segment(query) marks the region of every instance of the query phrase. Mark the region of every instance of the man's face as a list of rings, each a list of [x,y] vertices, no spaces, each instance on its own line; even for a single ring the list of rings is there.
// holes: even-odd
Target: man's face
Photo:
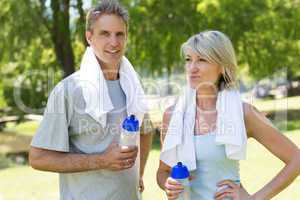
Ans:
[[[112,14],[102,14],[93,25],[92,31],[86,31],[86,37],[90,45],[94,50],[100,62],[101,66],[106,69],[113,69],[117,68],[123,55],[124,55],[127,39],[126,25],[124,21],[119,16]]]

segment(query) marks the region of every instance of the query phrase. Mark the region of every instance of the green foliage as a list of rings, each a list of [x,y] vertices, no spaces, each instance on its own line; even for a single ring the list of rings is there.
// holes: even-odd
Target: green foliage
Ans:
[[[27,113],[41,113],[46,103],[47,97],[54,85],[63,77],[62,73],[63,69],[59,64],[60,63],[54,47],[53,39],[53,35],[50,30],[53,25],[51,17],[50,7],[46,5],[46,1],[26,0],[22,1],[12,0],[4,0],[0,2],[0,22],[3,28],[0,34],[0,47],[4,50],[0,52],[0,74],[4,78],[0,79],[1,99],[5,99],[5,106],[13,107],[13,113],[20,115]],[[81,51],[80,45],[75,45],[75,50]],[[75,39],[78,34],[81,30],[73,32]]]
[[[289,75],[293,76],[299,69],[297,68],[298,62],[297,58],[299,53],[300,47],[299,43],[300,37],[297,31],[299,28],[300,5],[298,1],[292,0],[270,0],[266,1],[256,0],[243,0],[239,1],[231,0],[189,0],[182,4],[180,0],[168,1],[149,0],[147,1],[134,1],[134,4],[129,4],[131,17],[130,42],[128,54],[133,61],[144,70],[147,70],[155,74],[159,74],[165,71],[169,74],[176,70],[183,71],[179,53],[180,46],[188,37],[201,31],[209,29],[214,29],[222,31],[228,35],[232,40],[236,50],[240,66],[249,68],[250,75],[257,79],[267,76],[280,69],[286,68]]]
[[[127,54],[139,72],[146,76],[150,74],[155,77],[165,74],[169,75],[175,72],[184,72],[180,55],[180,45],[192,35],[207,29],[216,29],[224,32],[231,38],[236,49],[238,60],[244,75],[248,72],[253,79],[259,79],[285,67],[290,78],[300,75],[298,59],[300,48],[300,37],[299,33],[300,27],[300,5],[298,0],[269,0],[265,1],[257,0],[187,0],[183,3],[179,0],[126,0],[121,1],[129,10],[131,19],[128,49]],[[81,57],[85,47],[84,34],[84,18],[85,12],[82,7],[84,1],[78,0],[63,1],[29,0],[1,0],[0,5],[0,22],[1,26],[0,39],[0,73],[4,78],[0,78],[0,106],[9,106],[16,107],[13,91],[19,76],[27,76],[26,81],[21,84],[22,98],[27,106],[34,108],[39,108],[43,106],[49,91],[54,84],[63,77],[62,70],[67,74],[72,72],[74,65],[78,68]],[[68,12],[63,12],[63,9],[76,14],[69,18]],[[92,5],[99,1],[91,0]]]
[[[151,1],[140,1],[130,8],[131,21],[130,28],[130,40],[129,44],[128,55],[135,64],[144,70],[153,74],[160,74],[166,71],[170,75],[173,71],[174,68],[180,64],[180,45],[192,34],[199,31],[202,19],[200,14],[197,14],[195,1],[189,0],[185,1],[185,3],[180,3],[180,1],[165,1],[153,0]]]

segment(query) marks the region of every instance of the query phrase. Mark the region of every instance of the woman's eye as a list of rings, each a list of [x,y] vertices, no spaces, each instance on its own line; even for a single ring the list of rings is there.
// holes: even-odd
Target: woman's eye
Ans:
[[[199,61],[202,62],[206,62],[208,61],[202,58],[200,58]]]
[[[185,61],[188,62],[192,59],[189,58],[185,58]]]

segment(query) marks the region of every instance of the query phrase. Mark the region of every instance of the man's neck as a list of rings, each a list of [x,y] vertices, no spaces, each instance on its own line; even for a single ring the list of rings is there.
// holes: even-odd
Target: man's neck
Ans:
[[[100,65],[101,69],[103,73],[104,78],[107,80],[118,80],[119,78],[119,65],[114,65],[116,66],[111,65],[108,65],[102,62],[97,58],[98,61]]]
[[[102,68],[103,75],[106,80],[118,80],[119,78],[119,69],[104,69]]]

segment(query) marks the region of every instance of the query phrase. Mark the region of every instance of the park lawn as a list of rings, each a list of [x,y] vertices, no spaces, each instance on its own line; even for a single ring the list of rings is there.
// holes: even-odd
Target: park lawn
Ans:
[[[300,96],[296,96],[294,97],[290,97],[281,99],[269,100],[256,100],[252,102],[249,100],[251,104],[255,105],[260,111],[265,112],[275,112],[286,111],[287,113],[300,111]],[[35,121],[28,121],[20,124],[10,123],[8,123],[6,129],[4,129],[8,132],[15,132],[19,134],[30,136],[33,136],[39,124],[39,122]],[[291,130],[300,129],[300,119],[298,115],[298,114],[291,118],[285,119],[283,120],[287,120],[288,130]],[[154,123],[155,125],[159,125],[159,124],[162,120],[162,118],[163,110],[151,110],[150,115],[151,115],[151,119]]]
[[[0,170],[0,200],[17,200],[21,199],[32,200],[36,199],[39,200],[58,199],[58,175],[54,173],[42,172],[34,170],[27,166],[16,166]],[[241,180],[246,189],[252,193],[262,187],[268,181],[283,167],[283,163],[270,154],[267,150],[251,138],[248,143],[248,155],[246,161],[241,161]],[[156,170],[158,167],[159,151],[156,147],[151,152],[145,172],[145,175],[144,179],[146,188],[143,194],[143,200],[156,200],[165,199],[164,193],[159,188],[156,183]],[[276,200],[293,200],[300,197],[300,176],[288,188],[273,199]],[[286,135],[287,136],[299,146],[300,146],[300,130],[287,132]]]
[[[42,172],[37,171],[27,166],[14,166],[8,168],[0,169],[0,200],[14,200],[24,199],[29,200],[36,199],[40,200],[47,199],[58,199],[58,175],[54,173]],[[248,145],[248,157],[246,161],[241,161],[241,178],[242,182],[249,192],[253,193],[259,189],[278,172],[283,165],[282,162],[277,159],[256,142],[250,139]],[[288,130],[293,130],[285,134],[296,143],[300,148],[300,120],[297,113],[300,108],[300,96],[296,97],[291,97],[284,99],[277,100],[257,101],[253,103],[260,111],[271,111],[275,112],[282,110],[294,111],[297,115],[291,115],[287,122]],[[11,149],[25,148],[13,141],[21,138],[16,135],[22,136],[21,140],[26,140],[34,134],[39,122],[25,122],[18,125],[9,123],[6,129],[7,133],[0,133],[0,141],[8,145],[2,145],[3,149],[2,153]],[[156,142],[150,154],[148,164],[145,173],[145,185],[146,189],[143,194],[144,200],[160,199],[164,199],[164,193],[159,188],[156,183],[156,169],[158,168],[159,152],[158,146]],[[273,199],[278,200],[293,200],[300,197],[300,177],[298,177],[290,187]],[[161,121],[161,112],[156,114],[155,121]],[[1,161],[2,157],[0,155],[0,165]],[[8,138],[8,133],[11,133]],[[14,148],[11,144],[14,143]],[[4,166],[7,164],[4,161]]]
[[[295,97],[290,97],[286,98],[270,100],[257,100],[252,102],[259,110],[267,112],[269,111],[288,110],[299,110],[300,108],[300,96],[293,96]],[[248,102],[251,103],[251,102],[252,101]]]
[[[5,131],[10,132],[14,132],[23,135],[29,136],[33,136],[35,134],[36,130],[39,125],[39,122],[37,121],[28,121],[19,124],[13,123],[7,123],[5,130]]]

